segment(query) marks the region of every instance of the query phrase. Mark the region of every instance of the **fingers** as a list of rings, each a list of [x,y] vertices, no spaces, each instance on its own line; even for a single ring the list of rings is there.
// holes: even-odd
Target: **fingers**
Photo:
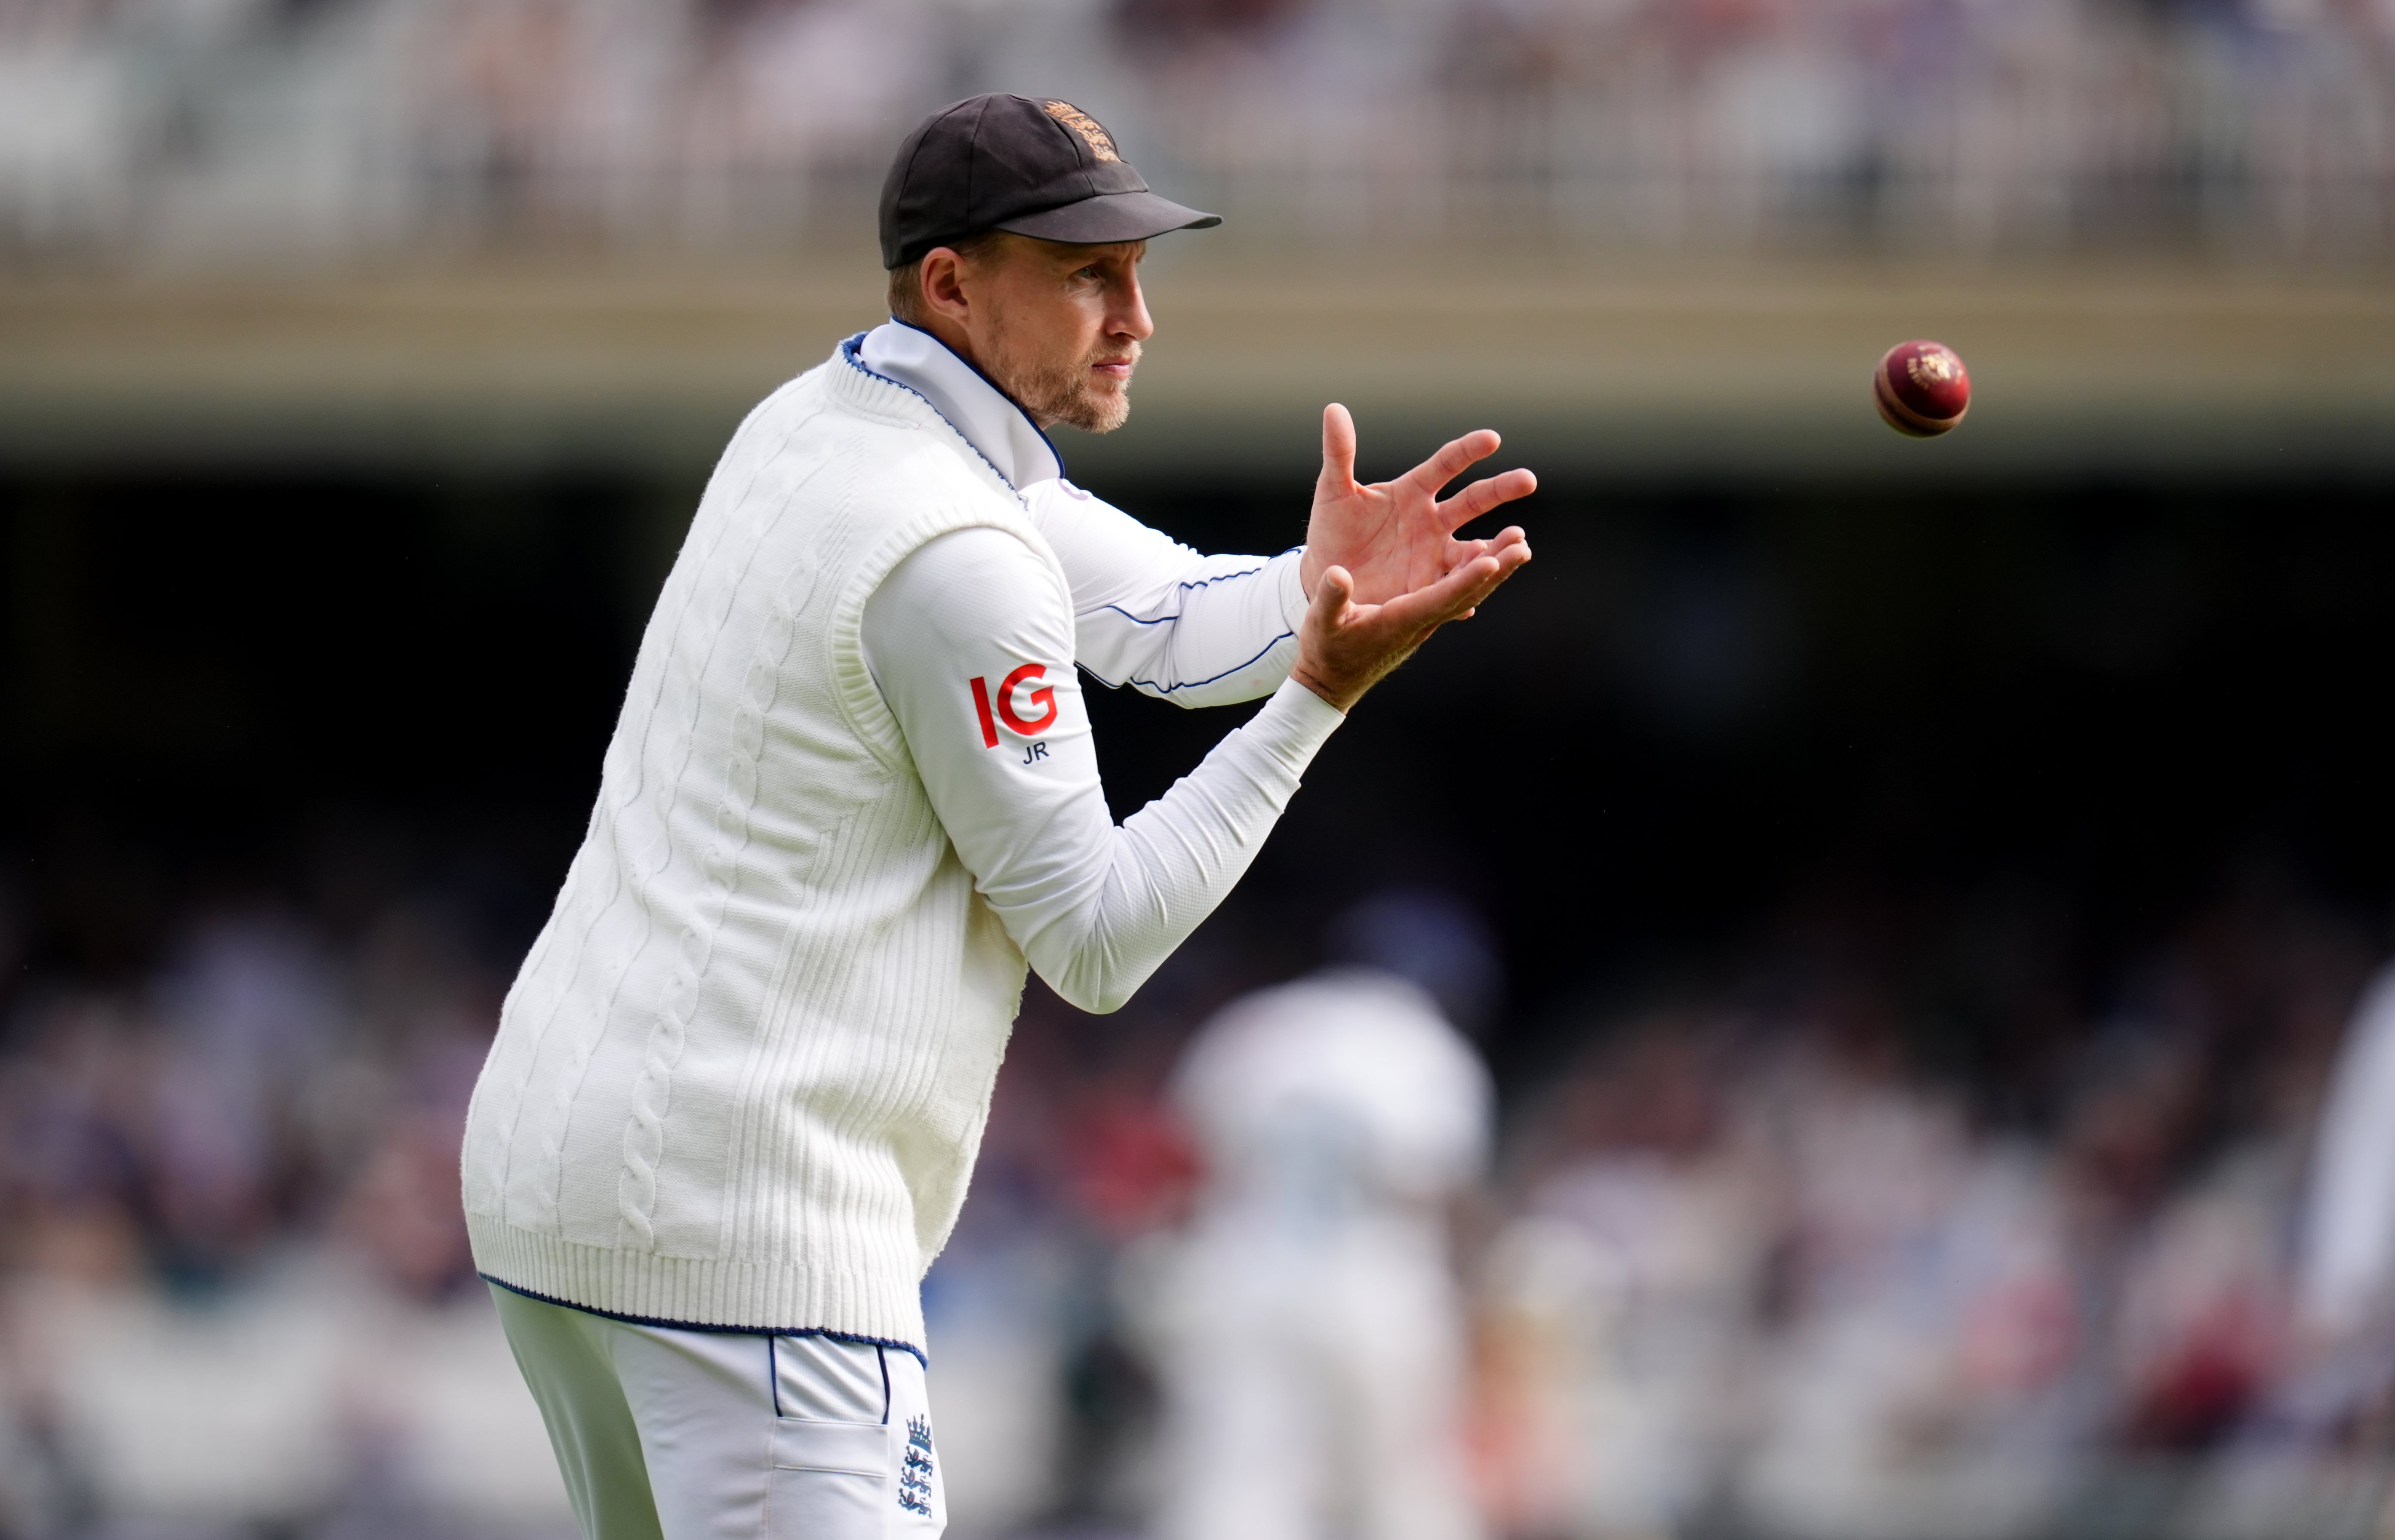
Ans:
[[[1495,571],[1489,574],[1470,597],[1470,603],[1473,608],[1485,601],[1501,586],[1529,562],[1531,555],[1526,543],[1520,543],[1494,555],[1489,559],[1496,563]],[[1466,618],[1473,611],[1468,608],[1459,618]]]
[[[1425,632],[1477,606],[1508,573],[1503,562],[1494,556],[1482,556],[1459,566],[1433,584],[1390,599],[1374,608],[1373,620],[1403,632]]]
[[[1483,586],[1460,601],[1461,612],[1445,615],[1439,620],[1468,618],[1470,611],[1532,559],[1525,533],[1517,527],[1510,527],[1496,537],[1483,541],[1453,542],[1449,552],[1455,559],[1439,579],[1409,594],[1398,596],[1371,608],[1373,613],[1394,615],[1397,624],[1415,624],[1422,612],[1422,604],[1436,607],[1447,602],[1472,573],[1484,573]]]
[[[1343,404],[1333,402],[1325,407],[1323,424],[1323,467],[1320,479],[1323,488],[1343,492],[1354,485],[1354,469],[1356,452],[1356,434],[1352,416]]]
[[[1518,546],[1527,546],[1527,533],[1518,526],[1509,526],[1493,536],[1449,540],[1447,547],[1449,555],[1445,570],[1451,570],[1454,565],[1484,554],[1496,554]]]
[[[1328,566],[1320,573],[1302,628],[1298,654],[1290,676],[1343,713],[1444,624],[1472,616],[1479,604],[1531,557],[1526,540],[1514,529],[1496,552],[1478,554],[1425,586],[1378,604],[1354,604],[1355,579],[1344,567]]]
[[[1489,554],[1502,556],[1517,548],[1527,553],[1528,548],[1526,535],[1517,525],[1507,529],[1486,543],[1486,548]]]
[[[1502,441],[1493,430],[1481,429],[1450,441],[1403,478],[1403,481],[1431,497],[1471,465],[1495,453]]]
[[[1475,482],[1439,505],[1447,530],[1450,533],[1504,504],[1528,495],[1537,490],[1536,475],[1525,468],[1516,468]]]
[[[1470,616],[1511,575],[1514,566],[1493,558],[1483,559],[1489,565],[1485,568],[1475,563],[1474,576],[1462,592],[1449,600],[1446,612],[1441,618],[1441,623]]]
[[[1517,530],[1510,532],[1514,538],[1498,544],[1498,547],[1451,570],[1441,582],[1389,603],[1393,605],[1417,599],[1430,599],[1449,611],[1439,616],[1436,625],[1450,620],[1470,618],[1478,605],[1531,559],[1529,546]],[[1461,591],[1446,588],[1462,579]],[[1399,612],[1411,619],[1410,612]]]

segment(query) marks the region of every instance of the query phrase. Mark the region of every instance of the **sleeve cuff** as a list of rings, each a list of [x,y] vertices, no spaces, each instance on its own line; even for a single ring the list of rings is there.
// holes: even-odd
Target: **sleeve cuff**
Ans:
[[[1242,731],[1294,774],[1301,774],[1328,738],[1346,720],[1345,715],[1323,700],[1302,682],[1290,678],[1283,682]]]
[[[1300,630],[1308,604],[1302,584],[1302,566],[1305,547],[1300,546],[1275,558],[1273,563],[1278,566],[1279,596],[1283,620],[1290,634],[1294,637]]]

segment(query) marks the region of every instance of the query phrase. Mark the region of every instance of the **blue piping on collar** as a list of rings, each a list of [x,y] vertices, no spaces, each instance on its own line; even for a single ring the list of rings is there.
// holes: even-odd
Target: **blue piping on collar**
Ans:
[[[970,360],[957,353],[933,334],[893,315],[891,322],[924,336],[972,371],[1021,415],[1049,450],[1058,467],[1058,479],[1064,479],[1065,463],[1053,441],[1023,407],[1008,392]]]
[[[861,332],[840,343],[840,356],[862,374],[916,396],[959,435],[1010,490],[1022,496],[1022,490],[1004,474],[957,424],[950,420],[928,396],[903,382],[870,368],[861,360],[861,344],[867,333]],[[1058,480],[1064,479],[1065,464],[1060,452],[1045,433],[1014,401],[969,361],[950,349],[933,335],[892,317],[892,323],[920,332],[989,385],[1027,423],[1048,449],[1058,468]]]
[[[867,333],[861,332],[840,343],[840,353],[842,359],[860,373],[917,397],[972,450],[1004,485],[1021,500],[1024,493],[980,449],[976,444],[923,393],[902,382],[869,368],[861,360],[861,344]]]

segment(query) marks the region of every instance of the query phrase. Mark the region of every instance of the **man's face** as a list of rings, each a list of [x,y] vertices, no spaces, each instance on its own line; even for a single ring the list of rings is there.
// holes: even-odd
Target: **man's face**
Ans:
[[[966,266],[959,280],[971,299],[963,321],[974,362],[1043,428],[1060,423],[1090,432],[1106,432],[1122,425],[1129,413],[1128,388],[1144,340],[1154,333],[1136,274],[1146,243],[1073,245],[1007,234]]]

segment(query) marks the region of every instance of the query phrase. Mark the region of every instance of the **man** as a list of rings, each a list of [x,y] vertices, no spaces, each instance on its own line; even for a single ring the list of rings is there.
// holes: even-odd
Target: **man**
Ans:
[[[1389,893],[1351,910],[1331,939],[1336,967],[1234,1002],[1194,1038],[1174,1077],[1171,1094],[1196,1139],[1206,1175],[1196,1216],[1134,1303],[1154,1336],[1165,1402],[1161,1540],[1303,1540],[1336,1533],[1365,1540],[1475,1540],[1484,1531],[1470,1496],[1463,1454],[1466,1332],[1447,1244],[1449,1208],[1482,1173],[1490,1138],[1493,1092],[1479,1056],[1452,1021],[1472,1022],[1493,1002],[1496,959],[1475,916],[1436,894]]]
[[[1198,557],[1065,482],[1044,426],[1116,427],[1149,322],[1136,276],[1146,238],[1217,221],[1152,194],[1097,123],[1066,103],[989,95],[935,113],[903,143],[883,192],[880,224],[894,317],[766,399],[727,446],[643,638],[586,841],[509,996],[468,1120],[463,1193],[477,1260],[549,1430],[581,1527],[591,1540],[936,1534],[945,1521],[918,1287],[959,1207],[1028,961],[1065,998],[1094,1011],[1118,1007],[1230,889],[1345,710],[1442,623],[1467,615],[1530,555],[1520,530],[1458,542],[1449,532],[1534,486],[1518,469],[1436,501],[1438,488],[1497,446],[1489,432],[1461,439],[1401,481],[1358,487],[1348,416],[1332,407],[1307,547],[1273,560]],[[1107,815],[1074,665],[1186,704],[1271,696],[1174,789],[1118,828]]]

